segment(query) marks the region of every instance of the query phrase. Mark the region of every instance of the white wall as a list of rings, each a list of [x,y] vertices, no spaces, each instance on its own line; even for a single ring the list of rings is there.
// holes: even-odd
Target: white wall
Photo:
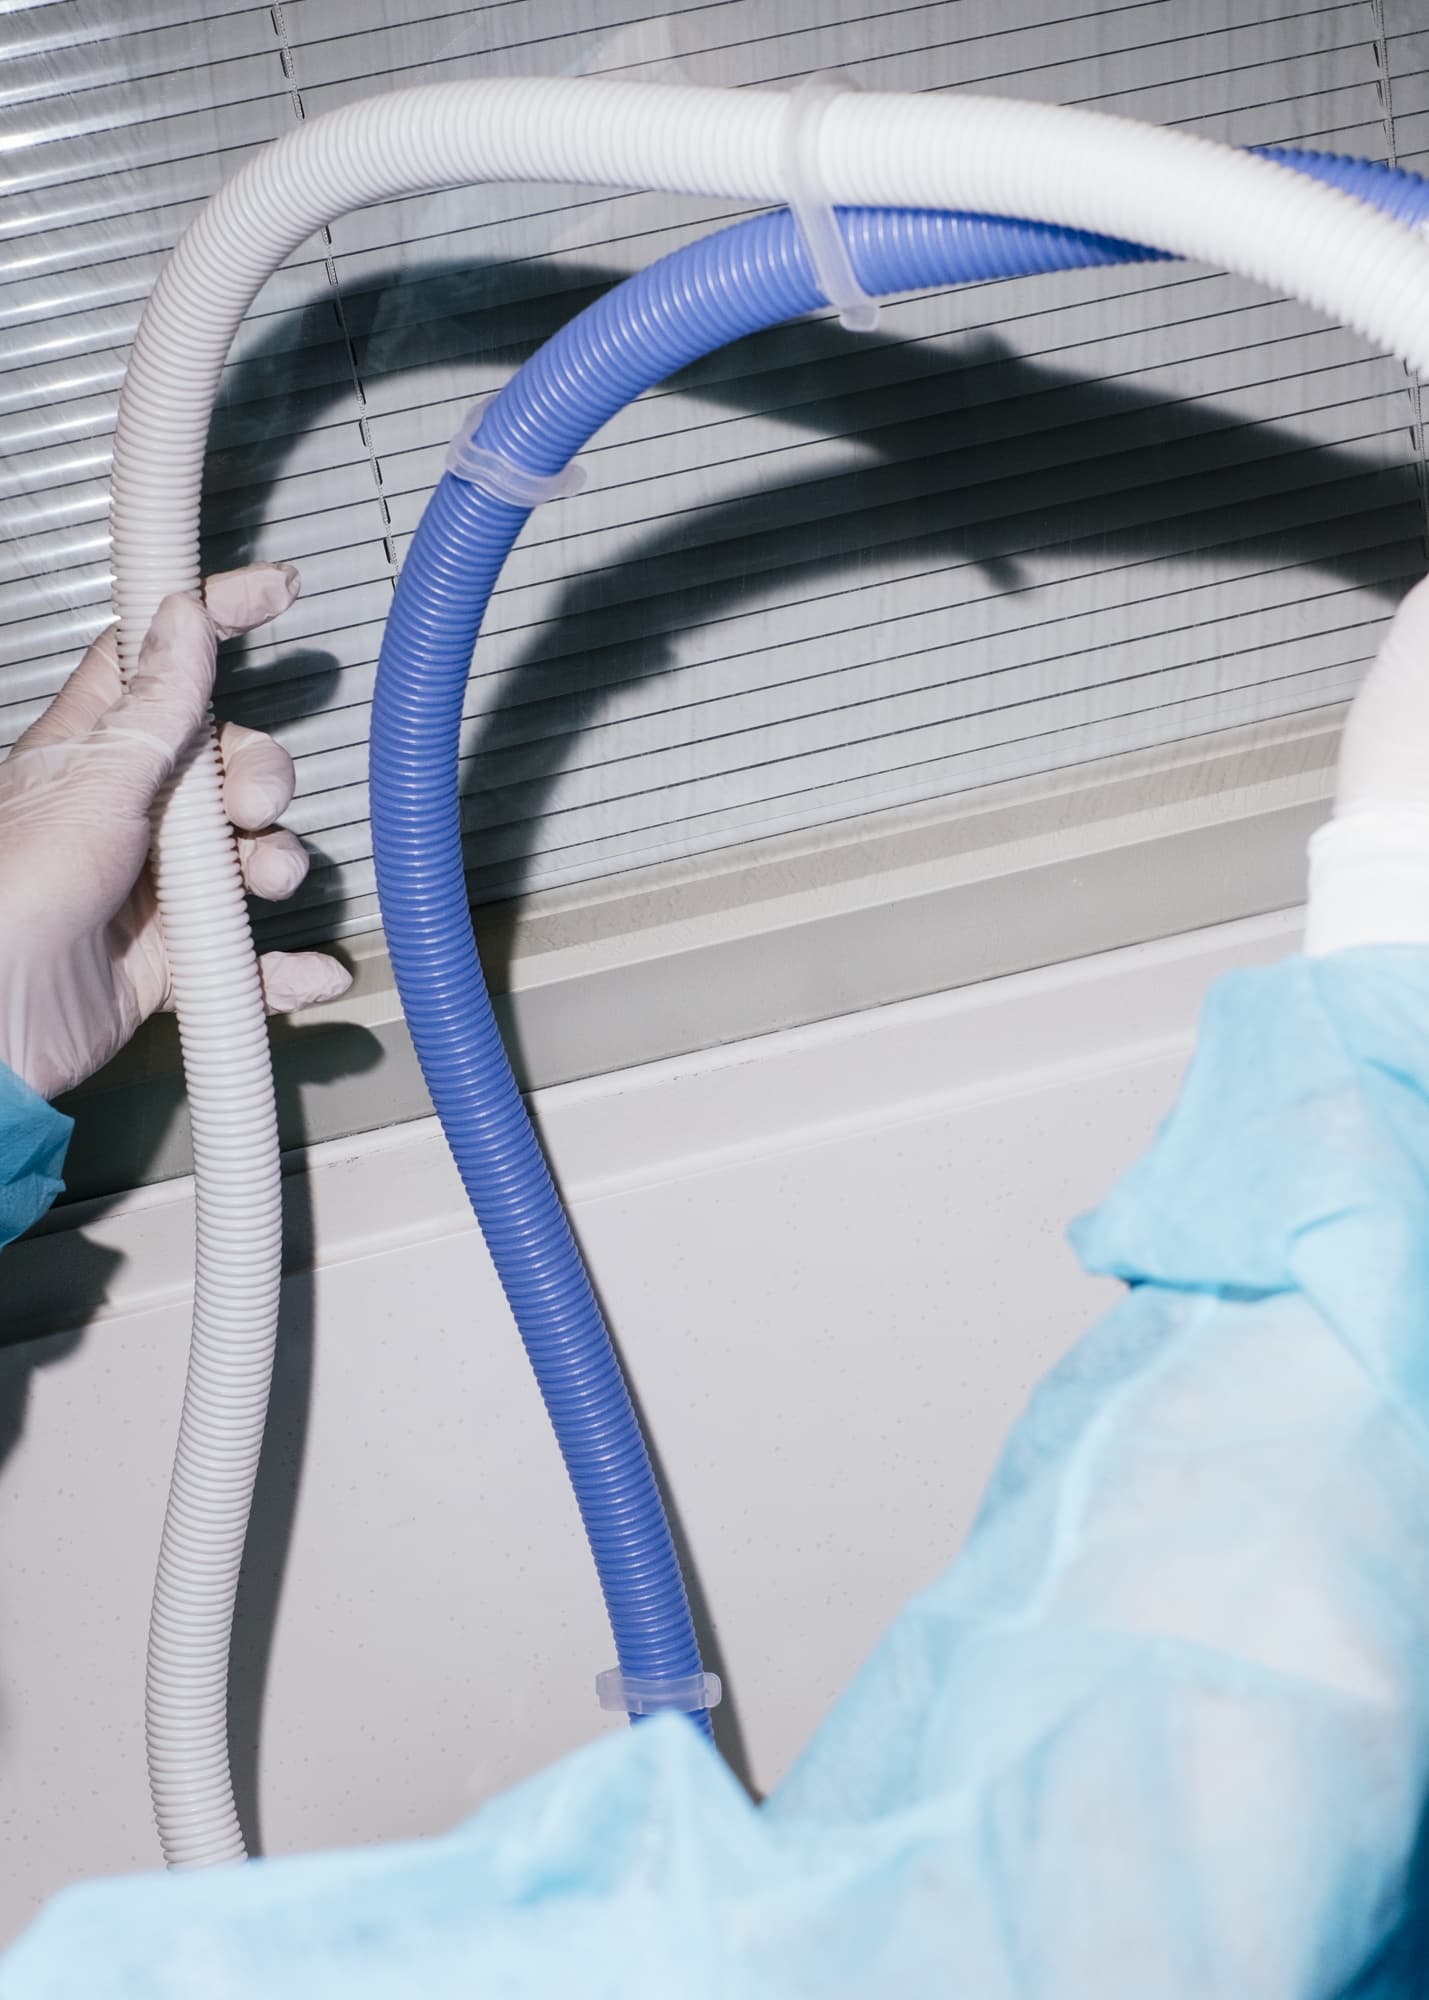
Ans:
[[[727,1740],[759,1788],[770,1787],[905,1597],[935,1574],[958,1546],[1003,1435],[1034,1380],[1113,1294],[1078,1272],[1060,1232],[1146,1141],[1171,1100],[1204,986],[1226,965],[1277,956],[1293,939],[1293,920],[1273,917],[546,1093],[540,1119],[669,1476],[730,1691]],[[294,1232],[316,1237],[317,1267],[287,1279],[279,1379],[236,1652],[236,1770],[247,1800],[265,1633],[277,1601],[258,1770],[262,1841],[268,1851],[430,1832],[602,1726],[591,1684],[612,1653],[578,1521],[514,1336],[435,1132],[426,1123],[320,1149],[289,1185]],[[5,1253],[8,1325],[61,1324],[101,1275],[105,1298],[84,1327],[0,1350],[0,1935],[11,1935],[45,1894],[73,1875],[155,1864],[141,1753],[144,1625],[185,1358],[188,1188],[179,1182]]]

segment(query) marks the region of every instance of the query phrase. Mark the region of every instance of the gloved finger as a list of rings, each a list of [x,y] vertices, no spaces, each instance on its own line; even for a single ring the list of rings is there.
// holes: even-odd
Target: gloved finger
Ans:
[[[198,598],[177,592],[163,599],[145,638],[131,686],[89,733],[95,746],[123,745],[123,774],[127,782],[142,789],[142,804],[147,808],[204,722],[212,689],[216,657],[216,636],[213,624]]]
[[[334,959],[325,954],[310,951],[294,953],[273,951],[262,954],[259,961],[266,1006],[270,1014],[295,1012],[307,1007],[331,1001],[341,996],[351,984],[351,974]]]
[[[121,697],[123,690],[117,657],[117,628],[111,626],[92,643],[47,709],[17,740],[10,755],[19,756],[30,750],[48,746],[86,734]]]
[[[120,699],[123,689],[117,661],[117,627],[110,627],[93,642],[50,706],[19,738],[10,753],[14,755],[86,734]],[[235,571],[218,573],[204,582],[205,604],[219,637],[230,637],[280,615],[300,593],[300,576],[293,566],[286,564],[255,564]],[[236,824],[253,827],[269,824],[279,816],[291,798],[291,789],[265,820],[240,820],[229,810]]]
[[[245,886],[249,893],[268,901],[281,901],[292,895],[306,877],[311,861],[301,841],[289,831],[282,828],[252,836],[241,837],[237,843],[241,870]]]
[[[291,565],[261,563],[208,577],[203,584],[204,602],[220,638],[227,638],[252,629],[280,615],[298,596],[301,585],[298,571]]]
[[[296,786],[295,767],[287,751],[267,735],[230,721],[220,731],[219,745],[224,771],[223,802],[228,819],[244,832],[257,832],[273,826],[292,800]]]

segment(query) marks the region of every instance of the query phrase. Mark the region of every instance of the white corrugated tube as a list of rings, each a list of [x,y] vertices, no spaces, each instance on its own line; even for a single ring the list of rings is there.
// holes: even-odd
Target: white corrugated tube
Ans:
[[[139,325],[121,401],[113,464],[112,529],[121,658],[128,670],[162,595],[197,588],[200,479],[211,408],[233,333],[263,282],[309,235],[348,211],[376,201],[471,181],[539,181],[780,202],[787,99],[783,94],[560,79],[450,83],[367,100],[306,124],[253,159],[203,210],[166,265]],[[233,1804],[226,1745],[226,1679],[231,1618],[271,1375],[280,1270],[279,1157],[266,1026],[235,851],[221,810],[217,753],[211,741],[197,753],[163,802],[156,845],[158,893],[170,951],[192,1117],[197,1197],[197,1267],[191,1359],[154,1601],[146,1698],[151,1787],[165,1860],[176,1867],[240,1858],[245,1851]],[[967,96],[841,95],[827,103],[817,141],[819,178],[838,204],[961,209],[1070,225],[1136,241],[1237,272],[1321,308],[1429,375],[1429,244],[1342,194],[1269,162],[1189,136],[1075,109]]]

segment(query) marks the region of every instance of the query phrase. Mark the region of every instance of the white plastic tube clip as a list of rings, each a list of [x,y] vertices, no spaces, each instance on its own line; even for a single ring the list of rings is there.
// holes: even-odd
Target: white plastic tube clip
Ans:
[[[829,303],[838,309],[840,324],[848,331],[871,332],[879,325],[880,308],[858,282],[819,168],[819,143],[824,114],[833,98],[858,88],[848,79],[832,73],[820,73],[802,80],[790,91],[782,138],[783,176],[787,204],[802,235],[817,282]]]
[[[714,1709],[722,1699],[722,1681],[715,1673],[702,1673],[680,1679],[650,1679],[626,1675],[617,1667],[597,1675],[596,1688],[601,1708],[637,1715],[666,1711],[690,1713]]]
[[[576,493],[586,484],[586,472],[572,461],[553,475],[539,475],[519,466],[477,442],[485,406],[478,405],[469,410],[448,448],[445,461],[447,471],[508,504],[529,508]]]

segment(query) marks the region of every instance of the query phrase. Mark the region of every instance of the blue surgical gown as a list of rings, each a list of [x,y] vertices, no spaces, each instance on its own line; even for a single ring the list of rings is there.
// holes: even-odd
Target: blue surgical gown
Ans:
[[[73,1122],[50,1106],[4,1064],[0,1062],[0,1248],[21,1234],[43,1215],[62,1188],[61,1173]]]
[[[0,1965],[2,2000],[163,2000],[263,1994],[266,2000],[548,2000],[552,1998],[914,2000],[1404,2000],[1427,1992],[1424,1811],[1429,1791],[1429,950],[1396,946],[1234,975],[1213,992],[1183,1097],[1149,1153],[1074,1236],[1088,1268],[1124,1278],[1127,1297],[1044,1381],[1010,1439],[968,1543],[941,1580],[904,1610],[771,1801],[756,1809],[687,1723],[666,1717],[590,1746],[486,1807],[448,1837],[398,1846],[75,1887],[58,1896]]]

